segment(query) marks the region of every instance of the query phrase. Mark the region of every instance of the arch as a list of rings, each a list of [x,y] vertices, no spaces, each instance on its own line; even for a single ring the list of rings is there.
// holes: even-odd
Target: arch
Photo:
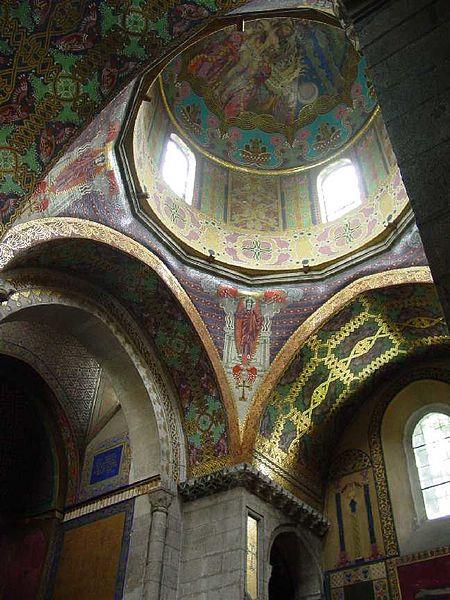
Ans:
[[[295,526],[283,525],[276,528],[272,534],[268,550],[268,561],[271,567],[267,583],[269,600],[296,600],[321,598],[322,580],[320,563]]]
[[[370,419],[369,432],[369,443],[371,459],[374,469],[375,481],[377,492],[385,551],[388,556],[399,555],[399,544],[395,524],[385,465],[384,453],[382,441],[382,425],[385,413],[395,396],[410,384],[416,381],[425,380],[441,381],[450,385],[450,372],[445,369],[434,367],[420,367],[403,371],[393,382],[383,386],[380,391],[380,401],[376,403]]]
[[[201,342],[212,367],[215,379],[227,414],[230,443],[230,456],[237,458],[241,455],[240,437],[237,411],[220,357],[205,324],[186,292],[175,277],[159,258],[138,242],[104,225],[81,219],[58,217],[32,221],[13,227],[0,243],[0,269],[11,268],[33,248],[55,240],[83,239],[104,244],[121,252],[145,265],[159,277],[178,302]]]
[[[44,379],[31,367],[21,360],[0,353],[1,406],[2,410],[1,429],[1,453],[2,463],[0,489],[0,542],[2,561],[0,572],[1,588],[5,597],[35,598],[40,596],[38,589],[42,589],[46,571],[46,560],[53,545],[63,509],[71,497],[67,485],[72,477],[70,459],[67,453],[68,420],[61,419],[62,412],[54,395]]]
[[[13,493],[18,486],[21,497],[14,497],[14,506],[0,508],[14,514],[16,511],[33,514],[62,509],[65,505],[67,492],[69,459],[67,441],[72,432],[63,431],[67,426],[67,421],[62,418],[61,411],[53,394],[46,381],[29,365],[20,359],[0,352],[0,369],[3,399],[2,425],[12,431],[14,447],[6,449],[27,452],[29,465],[20,463],[15,466],[15,473],[9,473],[15,477],[14,482],[3,483],[2,490],[4,494],[11,483],[12,490],[8,489],[8,493]],[[8,395],[12,396],[12,404],[16,404],[13,414],[8,415]],[[6,461],[2,470],[4,475],[8,475],[8,461]],[[21,435],[25,432],[38,434],[26,438]],[[44,473],[41,467],[45,467],[48,472]],[[13,451],[10,458],[16,459]],[[25,419],[25,430],[21,428]],[[48,455],[45,460],[44,453]]]
[[[129,429],[130,439],[135,465],[140,465],[133,474],[136,480],[147,476],[146,468],[149,461],[148,453],[151,446],[146,434],[153,430],[153,413],[157,424],[160,449],[161,476],[167,480],[183,477],[185,466],[184,453],[180,442],[181,424],[177,426],[177,411],[173,410],[170,398],[170,386],[167,385],[160,367],[147,344],[142,341],[138,328],[122,308],[115,302],[104,294],[98,294],[94,288],[68,277],[47,273],[21,274],[16,271],[10,273],[17,291],[7,302],[0,306],[0,322],[39,317],[40,320],[46,320],[45,310],[52,306],[51,319],[61,318],[61,311],[65,311],[70,319],[82,313],[88,316],[88,325],[97,327],[96,334],[100,332],[101,340],[109,342],[103,346],[110,349],[100,359],[111,360],[108,354],[112,353],[118,370],[125,370],[134,383],[139,379],[146,392],[145,398],[140,395],[138,406],[122,405]],[[122,323],[113,317],[117,314],[122,317]],[[48,287],[41,285],[43,276]],[[129,338],[136,340],[137,349]],[[88,336],[92,333],[92,328],[86,330]],[[89,299],[97,298],[97,303]],[[103,334],[98,324],[103,327]]]
[[[360,294],[354,301],[337,312],[307,339],[272,390],[262,419],[256,431],[255,461],[285,479],[286,483],[317,503],[321,502],[324,470],[331,443],[355,412],[362,392],[378,374],[399,365],[409,357],[441,345],[448,347],[450,338],[434,288],[429,285],[411,285],[393,286]]]
[[[253,450],[257,432],[262,415],[271,394],[281,376],[305,342],[331,318],[361,294],[372,290],[376,290],[391,286],[395,286],[415,283],[432,284],[432,277],[429,267],[411,267],[409,268],[395,269],[374,274],[357,279],[335,294],[303,322],[290,337],[276,356],[254,396],[244,427],[243,440],[243,456],[250,458]]]
[[[75,502],[77,498],[78,489],[80,478],[80,471],[79,456],[75,437],[72,426],[63,408],[61,399],[65,394],[58,381],[38,358],[24,348],[18,346],[3,339],[0,339],[0,355],[10,357],[19,360],[27,365],[37,373],[48,386],[53,393],[55,398],[55,402],[52,408],[55,414],[61,436],[67,463],[67,473],[64,477],[67,481],[66,503],[70,504]]]

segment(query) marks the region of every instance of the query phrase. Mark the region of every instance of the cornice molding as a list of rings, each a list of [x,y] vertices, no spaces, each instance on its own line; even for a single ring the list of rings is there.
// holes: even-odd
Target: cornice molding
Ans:
[[[241,487],[275,507],[292,519],[322,537],[331,525],[323,514],[302,501],[273,481],[268,477],[247,463],[242,463],[205,476],[189,480],[178,485],[179,495],[186,503],[221,492]]]

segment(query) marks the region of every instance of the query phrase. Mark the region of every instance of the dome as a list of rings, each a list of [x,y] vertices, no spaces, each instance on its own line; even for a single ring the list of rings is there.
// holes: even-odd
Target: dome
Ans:
[[[323,21],[284,17],[262,18],[246,22],[242,32],[234,25],[216,32],[194,44],[173,60],[162,72],[160,82],[162,95],[169,115],[179,134],[198,150],[217,162],[236,169],[259,172],[285,172],[305,169],[324,161],[350,143],[365,125],[376,107],[376,98],[366,74],[366,65],[340,28],[332,23],[332,18],[324,14]]]
[[[142,84],[143,93],[136,104],[125,135],[122,155],[129,163],[137,192],[136,212],[184,261],[251,281],[268,278],[323,277],[346,267],[350,261],[383,251],[411,219],[407,195],[371,85],[366,76],[366,66],[332,16],[316,11],[308,21],[301,11],[298,17],[265,17],[246,22],[242,32],[242,17],[195,42],[162,68],[160,75],[151,74]]]

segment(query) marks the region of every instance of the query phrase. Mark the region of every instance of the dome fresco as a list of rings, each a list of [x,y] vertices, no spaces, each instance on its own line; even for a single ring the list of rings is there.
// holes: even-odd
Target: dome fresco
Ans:
[[[161,76],[161,90],[170,116],[182,136],[211,158],[230,166],[255,171],[298,170],[327,160],[348,143],[364,126],[376,107],[376,98],[367,76],[365,63],[347,39],[343,30],[327,23],[296,18],[278,17],[245,22],[245,31],[240,31],[234,26],[218,31],[187,49],[166,67]]]

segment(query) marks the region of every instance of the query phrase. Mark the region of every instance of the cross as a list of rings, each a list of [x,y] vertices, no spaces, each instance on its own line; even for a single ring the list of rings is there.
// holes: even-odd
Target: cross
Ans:
[[[249,389],[252,387],[251,384],[247,383],[243,377],[242,380],[241,384],[237,384],[238,388],[242,388],[242,393],[240,399],[242,401],[246,401],[245,390],[245,389]]]

